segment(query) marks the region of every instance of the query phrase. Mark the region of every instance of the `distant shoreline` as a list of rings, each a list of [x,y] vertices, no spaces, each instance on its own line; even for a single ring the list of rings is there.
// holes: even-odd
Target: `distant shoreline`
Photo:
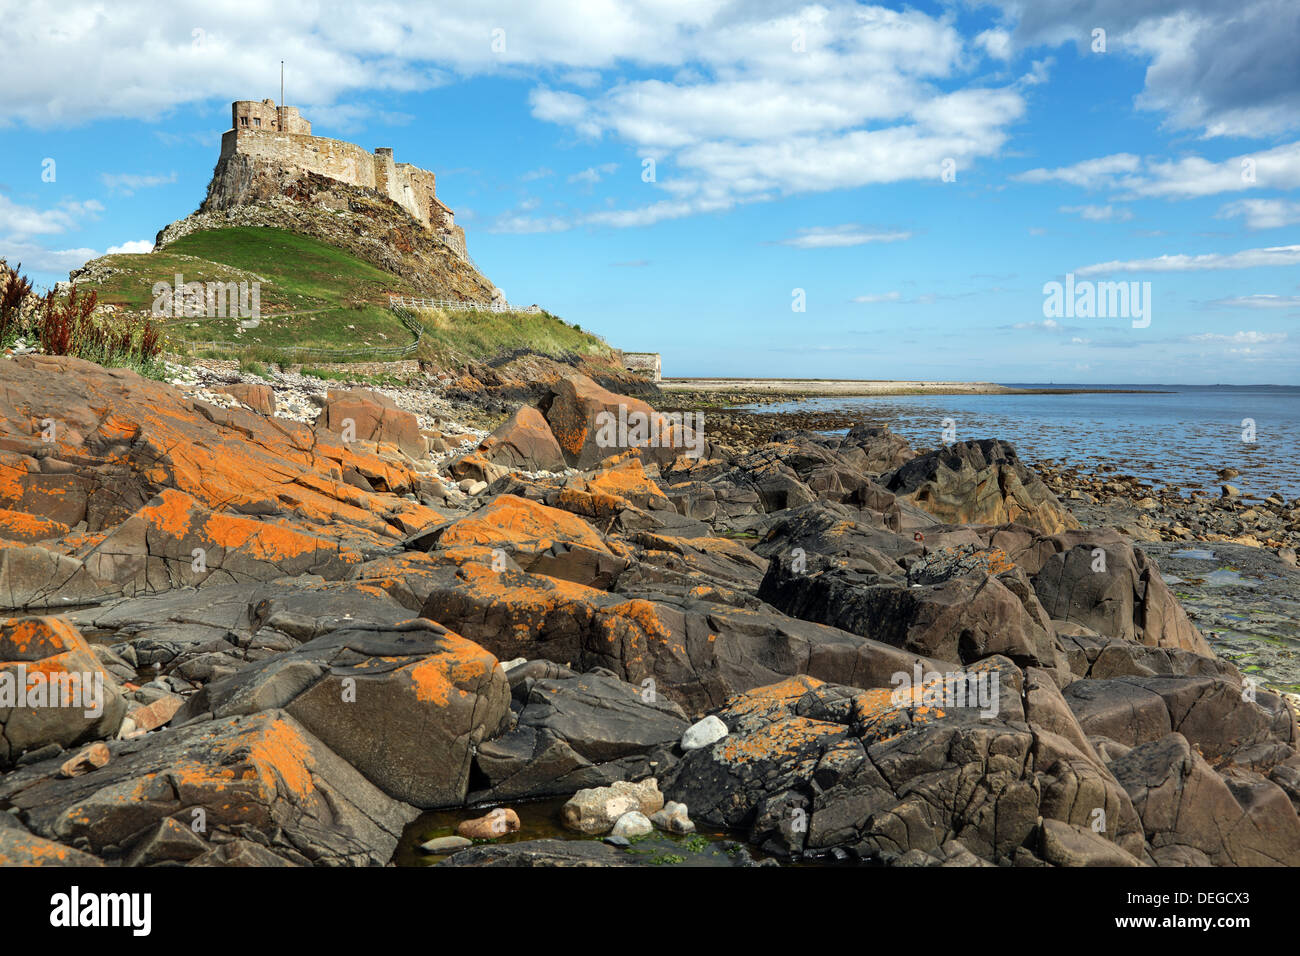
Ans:
[[[710,377],[706,378],[666,378],[656,384],[665,392],[680,393],[741,392],[771,396],[810,397],[864,397],[890,395],[1031,394],[1161,394],[1162,389],[1027,388],[1014,388],[989,382],[811,379]]]

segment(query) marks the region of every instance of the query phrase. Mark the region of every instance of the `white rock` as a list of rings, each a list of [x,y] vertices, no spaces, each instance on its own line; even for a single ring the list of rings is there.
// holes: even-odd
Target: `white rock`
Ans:
[[[681,739],[680,746],[683,751],[691,751],[708,746],[728,736],[729,730],[721,719],[714,715],[710,715],[694,724],[685,731]]]
[[[695,825],[689,818],[687,805],[674,801],[668,801],[663,809],[653,814],[650,818],[652,824],[656,827],[667,832],[681,834],[691,833],[695,831]]]
[[[655,778],[651,778],[637,783],[619,781],[608,787],[590,788],[578,791],[564,806],[561,814],[564,825],[570,829],[589,834],[602,834],[608,832],[615,822],[626,813],[637,811],[644,815],[655,813],[663,808],[664,802]]]
[[[648,834],[654,830],[651,822],[645,815],[638,811],[630,811],[621,815],[614,824],[610,834],[612,836],[630,839]]]

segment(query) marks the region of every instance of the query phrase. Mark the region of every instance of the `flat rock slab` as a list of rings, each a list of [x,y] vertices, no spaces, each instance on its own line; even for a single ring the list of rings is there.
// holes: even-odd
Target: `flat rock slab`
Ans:
[[[331,865],[383,865],[390,861],[405,825],[417,814],[413,808],[391,799],[282,710],[198,723],[110,745],[113,756],[108,765],[84,776],[64,780],[58,777],[59,759],[18,769],[0,781],[0,800],[18,808],[23,822],[37,835],[105,857],[125,855],[133,845],[153,835],[165,818],[173,818],[189,829],[201,817],[205,838],[218,831],[231,835],[255,831],[270,850],[292,862]]]

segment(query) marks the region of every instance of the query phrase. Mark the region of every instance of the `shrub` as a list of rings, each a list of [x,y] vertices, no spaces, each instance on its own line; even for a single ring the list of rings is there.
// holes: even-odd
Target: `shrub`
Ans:
[[[62,300],[53,289],[42,299],[37,325],[37,333],[42,351],[52,355],[69,355],[107,366],[129,366],[146,372],[155,365],[162,348],[161,334],[148,317],[135,315],[117,316],[94,314],[97,303],[97,293],[93,291],[86,296],[74,285]]]
[[[0,345],[8,344],[11,336],[15,337],[26,334],[28,330],[24,325],[25,306],[32,291],[32,283],[21,275],[21,263],[11,269],[0,259]]]

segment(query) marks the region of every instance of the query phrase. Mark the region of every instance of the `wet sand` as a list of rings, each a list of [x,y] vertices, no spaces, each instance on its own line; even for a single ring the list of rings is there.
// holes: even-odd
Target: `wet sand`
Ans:
[[[804,397],[896,395],[1021,394],[1074,394],[1091,392],[1091,389],[1013,388],[990,382],[875,380],[721,378],[666,378],[658,383],[660,389],[667,392],[708,393],[721,392],[750,394],[757,396]]]

